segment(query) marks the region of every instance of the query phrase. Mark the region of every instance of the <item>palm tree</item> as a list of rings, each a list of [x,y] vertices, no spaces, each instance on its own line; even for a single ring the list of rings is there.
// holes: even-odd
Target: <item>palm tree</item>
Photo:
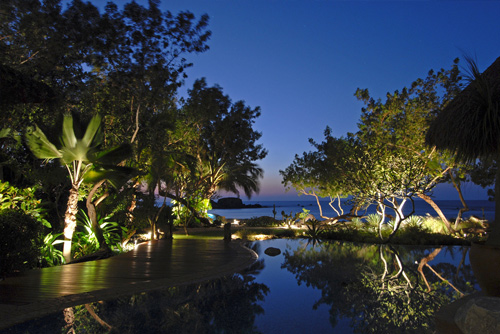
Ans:
[[[253,162],[246,161],[234,165],[229,169],[225,169],[225,175],[216,186],[218,190],[225,190],[233,193],[239,196],[239,189],[243,190],[243,191],[248,198],[251,198],[253,193],[258,193],[260,189],[260,180],[263,176],[263,169]]]
[[[98,183],[106,178],[112,186],[119,186],[117,176],[123,180],[123,174],[126,170],[120,170],[116,164],[126,159],[131,150],[129,145],[125,144],[108,150],[99,150],[103,140],[101,125],[101,117],[97,115],[92,118],[86,128],[82,138],[77,138],[72,115],[65,115],[63,119],[62,132],[60,138],[60,142],[56,144],[52,143],[38,126],[28,129],[26,136],[27,143],[31,151],[37,158],[50,160],[57,159],[67,168],[72,185],[68,198],[64,221],[64,245],[63,252],[66,262],[71,261],[71,240],[76,227],[76,215],[78,208],[78,194],[80,186],[84,181]]]
[[[481,74],[476,64],[470,57],[466,57],[470,72],[470,83],[463,91],[442,110],[431,124],[426,137],[426,143],[443,150],[448,150],[455,154],[457,161],[472,162],[479,158],[493,158],[500,162],[500,57],[487,69]],[[495,225],[491,234],[488,239],[487,244],[500,246],[500,167],[496,173],[495,192]]]

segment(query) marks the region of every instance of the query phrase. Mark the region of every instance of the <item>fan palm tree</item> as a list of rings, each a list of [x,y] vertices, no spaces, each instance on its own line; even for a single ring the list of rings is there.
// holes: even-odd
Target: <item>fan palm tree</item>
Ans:
[[[76,226],[76,218],[79,188],[83,182],[97,183],[105,179],[109,181],[111,185],[117,187],[124,179],[123,175],[129,172],[125,167],[121,169],[115,165],[127,158],[131,151],[130,146],[126,144],[107,150],[99,150],[103,140],[101,125],[101,117],[97,115],[91,119],[84,132],[83,137],[78,138],[75,132],[73,119],[73,115],[65,115],[63,119],[62,132],[59,138],[59,144],[52,143],[38,126],[28,129],[26,136],[27,143],[31,151],[37,158],[50,160],[57,159],[66,167],[69,174],[72,186],[69,195],[64,220],[64,241],[63,255],[68,263],[71,259],[71,242]]]
[[[263,176],[263,169],[253,162],[247,161],[236,164],[229,169],[224,170],[226,173],[217,185],[217,190],[225,190],[233,193],[239,196],[239,189],[243,190],[243,191],[248,198],[251,198],[253,193],[258,193],[260,189],[260,180]]]
[[[491,66],[482,73],[480,73],[476,64],[470,57],[466,57],[470,72],[470,83],[460,94],[445,107],[431,124],[426,137],[426,143],[441,149],[450,151],[455,154],[457,160],[473,162],[479,158],[492,158],[500,161],[500,57]],[[495,225],[491,234],[488,239],[487,244],[500,246],[500,167],[496,173],[495,192]]]

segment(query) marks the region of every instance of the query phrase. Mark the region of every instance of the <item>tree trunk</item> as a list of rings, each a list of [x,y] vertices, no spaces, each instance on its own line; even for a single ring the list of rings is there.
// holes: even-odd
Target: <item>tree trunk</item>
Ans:
[[[94,185],[87,197],[86,203],[87,211],[88,216],[92,223],[92,229],[96,236],[97,240],[99,244],[99,249],[111,254],[111,250],[109,246],[106,242],[101,229],[98,222],[97,217],[96,206],[92,200],[93,197],[99,188],[106,180],[103,180]],[[99,204],[104,198],[100,198],[98,201]]]
[[[417,194],[418,197],[422,199],[429,204],[433,208],[447,228],[450,234],[455,232],[454,231],[452,227],[450,223],[444,215],[438,205],[434,202],[430,196],[423,194]]]
[[[461,220],[462,214],[467,211],[469,211],[469,209],[465,201],[462,193],[461,188],[455,181],[455,179],[450,168],[449,173],[450,177],[452,181],[454,187],[457,191],[461,202],[463,207],[459,211],[455,221],[454,228],[456,230],[458,229],[458,225]]]
[[[383,240],[382,229],[385,218],[385,207],[383,204],[379,203],[378,202],[378,207],[377,211],[380,216],[380,219],[378,225],[378,233],[381,240]]]
[[[67,264],[71,261],[71,245],[73,234],[76,228],[76,215],[78,208],[78,186],[73,184],[68,198],[67,205],[65,216],[64,239],[63,255]]]

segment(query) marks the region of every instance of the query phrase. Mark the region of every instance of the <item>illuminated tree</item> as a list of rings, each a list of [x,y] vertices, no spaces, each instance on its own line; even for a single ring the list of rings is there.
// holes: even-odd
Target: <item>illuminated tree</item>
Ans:
[[[101,117],[94,116],[84,130],[74,128],[74,124],[72,115],[65,115],[63,121],[62,130],[58,142],[54,143],[49,140],[45,134],[38,126],[26,133],[26,138],[29,148],[37,158],[49,160],[58,158],[68,171],[72,186],[70,190],[64,221],[64,234],[65,240],[63,254],[68,263],[71,259],[71,242],[76,226],[76,214],[78,210],[79,188],[84,181],[95,182],[106,179],[114,186],[118,186],[118,179],[122,179],[122,174],[116,172],[121,170],[116,165],[131,153],[129,145],[123,145],[107,150],[99,150],[102,142]],[[83,132],[83,136],[76,135]]]

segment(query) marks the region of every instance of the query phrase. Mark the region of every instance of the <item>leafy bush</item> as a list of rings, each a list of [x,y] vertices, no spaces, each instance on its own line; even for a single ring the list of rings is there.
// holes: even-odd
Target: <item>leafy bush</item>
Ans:
[[[428,216],[423,219],[422,226],[429,230],[429,231],[433,233],[444,234],[448,234],[448,231],[446,227],[442,221],[438,218]]]
[[[421,227],[421,226],[423,222],[423,217],[415,215],[411,215],[411,216],[406,218],[403,222],[404,225],[403,228],[406,227]]]
[[[41,206],[41,201],[35,197],[36,188],[27,188],[23,189],[12,186],[7,182],[0,182],[0,211],[9,210],[19,210],[32,217],[43,225],[49,228],[51,227],[50,223],[44,218],[45,211]]]
[[[96,236],[92,228],[92,222],[85,212],[86,211],[81,210],[77,216],[77,223],[78,229],[74,235],[73,250],[75,258],[94,253],[99,249],[99,244]],[[121,243],[122,237],[126,233],[127,229],[115,222],[108,221],[112,216],[101,217],[98,213],[97,219],[105,240],[110,248],[115,251],[122,251]]]
[[[367,224],[371,227],[378,227],[378,226],[380,219],[380,215],[376,214],[370,214],[365,217],[365,219]]]
[[[264,216],[260,217],[255,217],[245,220],[245,225],[249,227],[274,227],[279,226],[281,225],[280,221],[268,216]]]
[[[63,252],[55,247],[58,244],[62,244],[64,241],[56,238],[61,237],[62,233],[56,234],[48,233],[43,239],[43,243],[40,250],[41,252],[41,261],[42,266],[54,266],[66,263],[63,254]]]
[[[283,210],[281,213],[281,214],[283,218],[283,224],[289,228],[291,228],[291,225],[294,224],[301,214],[302,213],[296,213],[295,216],[291,210],[290,214],[286,214]]]
[[[351,221],[352,225],[359,226],[363,224],[362,218],[361,220],[359,217],[355,217],[351,219]]]
[[[213,223],[216,226],[218,226],[226,224],[228,222],[226,218],[223,216],[216,216],[216,218]]]
[[[324,231],[323,226],[321,222],[313,219],[306,222],[307,231],[304,233],[310,238],[315,239],[319,239],[322,235]]]
[[[21,211],[15,210],[4,210],[0,212],[0,274],[2,277],[9,276],[16,272],[34,268],[38,265],[40,256],[40,249],[42,245],[42,240],[41,233],[42,225],[32,216]]]

